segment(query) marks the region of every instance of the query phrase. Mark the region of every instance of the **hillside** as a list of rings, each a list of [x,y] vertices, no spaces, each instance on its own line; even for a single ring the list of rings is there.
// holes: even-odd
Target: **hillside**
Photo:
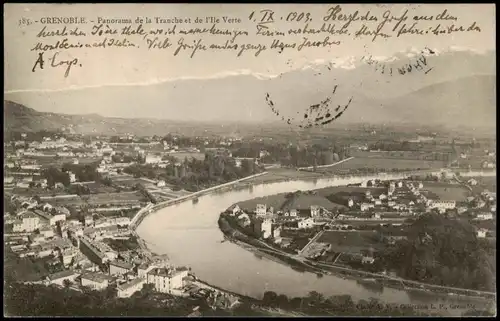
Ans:
[[[97,113],[106,117],[166,119],[173,121],[208,122],[241,122],[258,124],[281,121],[271,110],[264,99],[268,92],[280,114],[286,117],[302,115],[307,108],[330,97],[332,102],[331,107],[346,104],[350,97],[354,98],[349,108],[331,127],[337,127],[343,124],[365,123],[380,124],[393,122],[414,121],[420,124],[427,124],[430,119],[441,125],[468,125],[470,118],[450,119],[435,116],[454,114],[453,110],[467,111],[469,107],[474,110],[478,96],[486,102],[495,96],[490,87],[472,84],[477,94],[463,95],[458,100],[455,90],[469,87],[468,80],[486,75],[494,75],[495,65],[495,52],[480,54],[464,51],[452,51],[426,57],[427,65],[433,69],[427,74],[417,71],[401,75],[397,73],[391,76],[382,73],[374,66],[358,61],[352,68],[312,62],[300,69],[292,69],[276,78],[264,79],[248,73],[234,74],[219,78],[187,79],[173,79],[145,86],[131,84],[94,87],[63,91],[29,91],[6,93],[6,98],[43,111],[70,114]],[[409,63],[414,63],[423,57],[402,54],[394,60],[388,59],[381,63],[388,68],[400,68]],[[420,91],[424,88],[449,83],[446,89]],[[463,86],[451,85],[459,79],[466,79]],[[437,97],[445,91],[447,97]],[[485,119],[493,119],[490,114],[486,114]],[[421,106],[433,106],[427,110]],[[338,86],[333,96],[331,91]],[[433,114],[431,110],[440,110]],[[409,103],[413,108],[406,108]],[[473,114],[469,110],[466,115]]]
[[[496,76],[474,76],[460,79],[431,85],[405,95],[381,102],[381,105],[388,115],[394,120],[399,119],[402,121],[410,119],[417,123],[426,123],[432,125],[443,124],[462,125],[468,127],[490,127],[494,128],[496,125]]]
[[[20,104],[10,101],[4,100],[4,132],[12,131],[23,132],[31,132],[43,130],[59,130],[63,129],[67,130],[71,129],[75,134],[87,134],[120,135],[128,133],[143,136],[164,135],[168,133],[180,133],[188,135],[207,135],[206,129],[210,135],[216,135],[220,133],[232,133],[244,130],[256,130],[253,128],[241,127],[237,125],[206,124],[199,124],[191,122],[183,122],[160,119],[143,119],[104,117],[96,114],[78,115],[73,115],[44,112],[40,112]]]

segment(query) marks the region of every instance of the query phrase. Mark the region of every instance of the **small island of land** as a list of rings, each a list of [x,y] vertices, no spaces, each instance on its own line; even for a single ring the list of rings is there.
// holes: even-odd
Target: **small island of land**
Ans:
[[[219,219],[219,225],[226,238],[263,257],[289,264],[293,269],[317,273],[318,277],[333,273],[358,280],[360,284],[373,290],[380,290],[385,286],[420,292],[430,291],[446,295],[457,295],[478,298],[494,298],[496,266],[495,255],[495,221],[483,208],[495,207],[496,193],[480,192],[472,188],[473,180],[465,181],[455,174],[439,176],[411,177],[406,179],[387,181],[371,180],[355,186],[330,187],[317,190],[280,194],[249,200],[235,204],[222,213]]]

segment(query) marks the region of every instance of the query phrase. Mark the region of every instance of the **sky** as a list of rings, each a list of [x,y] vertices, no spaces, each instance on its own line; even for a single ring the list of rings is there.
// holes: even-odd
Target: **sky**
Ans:
[[[219,23],[217,27],[250,31],[249,37],[239,36],[239,44],[260,43],[265,36],[255,35],[255,23],[248,19],[251,12],[266,9],[274,10],[276,17],[285,17],[290,12],[310,12],[313,26],[320,27],[321,19],[332,5],[264,4],[31,4],[4,4],[5,93],[65,91],[69,89],[121,85],[137,85],[141,86],[186,78],[210,78],[242,73],[256,74],[262,77],[275,76],[312,62],[336,60],[345,62],[347,57],[359,57],[366,55],[389,57],[398,52],[427,47],[436,50],[448,50],[453,47],[470,49],[481,52],[495,49],[495,4],[473,4],[469,5],[453,4],[399,5],[341,5],[342,13],[352,13],[358,9],[362,14],[368,11],[373,15],[380,15],[388,9],[395,18],[408,9],[408,17],[437,15],[447,8],[449,14],[458,17],[457,25],[468,26],[476,21],[482,32],[469,32],[440,35],[411,35],[372,42],[367,38],[356,40],[346,36],[332,37],[341,41],[340,45],[329,48],[311,48],[300,51],[288,50],[279,53],[275,50],[263,51],[257,58],[248,51],[238,58],[233,52],[219,53],[209,52],[197,54],[191,59],[185,53],[174,57],[171,50],[147,50],[145,42],[140,42],[139,48],[84,48],[61,51],[57,59],[64,60],[78,59],[78,65],[72,66],[68,77],[64,77],[65,69],[60,66],[52,68],[47,60],[45,69],[32,72],[38,54],[31,50],[39,40],[36,36],[43,26],[38,22],[28,26],[18,24],[23,18],[38,21],[44,17],[84,17],[95,22],[99,17],[109,19],[147,17],[177,18],[214,17],[240,18],[243,22],[238,24]],[[202,41],[223,43],[221,36],[205,36]],[[45,43],[54,43],[62,38],[51,37],[43,39]],[[197,25],[193,24],[183,24],[187,29],[199,26],[210,27],[210,24]],[[49,31],[64,25],[47,25]],[[284,23],[280,21],[275,23],[277,29],[283,28]],[[435,21],[428,24],[421,22],[422,26],[436,25]],[[81,27],[88,31],[92,23]],[[161,28],[173,26],[162,24]],[[179,35],[171,41],[178,41]],[[47,57],[54,52],[46,52]],[[293,39],[302,39],[296,35]],[[72,37],[78,41],[82,38]]]

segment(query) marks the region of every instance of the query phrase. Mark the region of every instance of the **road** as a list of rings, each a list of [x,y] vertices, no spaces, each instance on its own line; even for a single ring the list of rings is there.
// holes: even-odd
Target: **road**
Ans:
[[[321,231],[317,233],[303,249],[299,251],[298,255],[301,256],[303,256],[303,253],[306,252],[306,251],[310,245],[314,243],[317,239],[319,239],[324,232],[324,230],[321,230]]]

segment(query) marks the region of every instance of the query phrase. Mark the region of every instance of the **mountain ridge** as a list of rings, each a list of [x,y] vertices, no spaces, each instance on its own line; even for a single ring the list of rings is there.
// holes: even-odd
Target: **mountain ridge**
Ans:
[[[314,61],[302,69],[295,69],[273,78],[261,79],[248,70],[241,74],[234,72],[226,77],[207,79],[183,79],[146,85],[114,85],[47,92],[5,92],[5,98],[27,106],[35,107],[38,112],[47,112],[66,114],[66,118],[76,115],[98,114],[102,117],[115,118],[114,123],[123,123],[133,119],[144,119],[155,124],[159,121],[180,122],[272,124],[279,123],[281,117],[276,117],[266,102],[265,96],[269,94],[280,113],[286,118],[304,114],[307,107],[330,98],[332,108],[346,104],[352,96],[352,103],[342,117],[330,124],[371,123],[378,124],[407,122],[440,124],[444,125],[491,126],[496,104],[495,78],[496,60],[494,52],[480,54],[469,51],[461,51],[419,54],[414,48],[405,53],[400,53],[398,59],[383,57],[377,65],[360,61],[356,68],[333,68],[326,61]],[[403,75],[395,71],[420,62],[425,61],[428,71],[420,71],[415,68]],[[394,74],[382,73],[380,66],[384,66],[385,70],[394,69]],[[474,112],[478,104],[480,111]],[[404,110],[402,106],[412,106]],[[441,115],[451,115],[448,119]],[[435,86],[442,87],[436,91]]]
[[[472,76],[430,85],[409,94],[405,94],[388,99],[372,99],[362,94],[357,97],[357,105],[350,107],[346,113],[339,120],[339,124],[346,125],[353,124],[398,124],[421,125],[453,127],[480,127],[495,128],[496,104],[496,76]],[[152,130],[159,127],[165,130],[186,126],[192,126],[198,123],[220,125],[225,123],[237,126],[235,122],[221,120],[217,122],[198,119],[198,121],[139,117],[135,118],[117,117],[108,117],[97,114],[82,114],[78,115],[47,112],[41,112],[13,101],[4,100],[4,131],[14,130],[32,131],[47,129],[71,128],[79,133],[124,133],[148,127]],[[439,103],[445,98],[445,105],[450,100],[459,104],[455,110],[440,108]],[[275,125],[280,124],[278,118],[269,118],[261,125]],[[452,126],[447,125],[448,120],[439,116],[450,114],[453,120]],[[476,95],[460,95],[464,90],[476,92]],[[474,103],[474,113],[464,107]],[[362,117],[365,112],[377,116]],[[443,94],[451,91],[459,94]],[[369,110],[376,108],[376,113]],[[281,122],[282,128],[287,126]],[[406,105],[406,110],[400,107]],[[479,105],[480,112],[476,111]]]

